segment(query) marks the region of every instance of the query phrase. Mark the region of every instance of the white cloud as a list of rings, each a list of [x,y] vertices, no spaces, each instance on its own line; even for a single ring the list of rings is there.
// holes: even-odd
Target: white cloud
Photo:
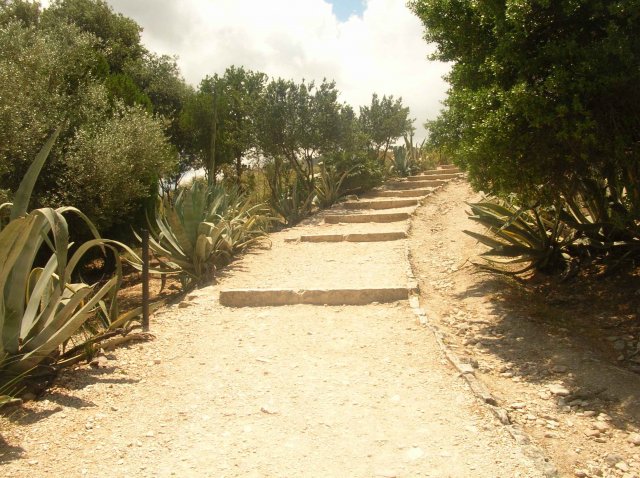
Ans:
[[[362,17],[352,16],[345,22],[339,22],[333,13],[330,3],[324,0],[184,0],[108,0],[115,10],[134,19],[144,28],[143,40],[149,49],[158,53],[178,55],[181,69],[187,81],[195,85],[207,74],[221,73],[232,64],[286,78],[316,80],[335,79],[342,99],[356,108],[369,102],[373,92],[402,97],[416,120],[417,136],[423,136],[422,122],[436,117],[446,93],[446,84],[441,78],[448,70],[448,66],[426,60],[431,49],[422,38],[422,24],[405,6],[405,0],[368,0]]]

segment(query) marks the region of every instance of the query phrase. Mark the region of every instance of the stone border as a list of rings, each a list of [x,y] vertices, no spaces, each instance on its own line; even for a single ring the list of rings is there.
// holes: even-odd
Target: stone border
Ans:
[[[511,422],[508,412],[505,408],[500,406],[498,401],[491,393],[485,383],[476,377],[474,368],[469,364],[462,362],[454,351],[445,343],[442,333],[428,320],[427,313],[420,303],[420,297],[418,293],[412,293],[409,298],[410,307],[416,318],[418,324],[423,327],[428,328],[433,335],[439,348],[445,356],[469,386],[472,392],[493,414],[507,430],[517,444],[521,446],[524,452],[547,478],[556,478],[560,476],[556,467],[548,459],[541,448],[533,442],[520,426]],[[409,243],[413,225],[410,219],[408,229],[408,239],[406,252],[408,265],[408,281],[418,283],[414,275],[412,255]]]

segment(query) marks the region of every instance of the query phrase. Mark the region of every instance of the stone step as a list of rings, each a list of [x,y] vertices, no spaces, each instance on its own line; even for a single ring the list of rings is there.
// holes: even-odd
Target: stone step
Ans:
[[[317,234],[301,235],[298,239],[302,242],[378,242],[399,240],[407,238],[407,233],[404,231],[391,231],[387,232],[354,233],[348,234]]]
[[[390,189],[422,189],[428,187],[438,187],[446,184],[446,181],[440,180],[412,180],[408,181],[391,181],[385,184]]]
[[[410,198],[408,199],[380,200],[363,200],[343,203],[342,206],[347,209],[372,209],[376,210],[385,209],[390,209],[414,206],[418,205],[418,199]]]
[[[401,221],[409,219],[412,215],[408,212],[396,212],[392,213],[359,214],[329,214],[325,216],[324,221],[329,224],[348,223],[366,223],[373,222],[384,223]]]
[[[375,197],[414,197],[419,199],[425,197],[432,192],[434,188],[428,188],[424,189],[418,189],[396,190],[385,190],[375,191],[371,194]]]
[[[439,168],[428,170],[426,170],[422,173],[426,174],[443,173],[449,173],[460,172],[460,170],[458,167],[451,165],[444,165],[442,166],[437,167]]]
[[[221,305],[229,307],[257,307],[280,306],[306,304],[311,305],[367,305],[375,302],[384,303],[408,300],[410,293],[415,290],[410,286],[402,287],[357,288],[349,289],[304,289],[300,290],[288,289],[235,289],[221,290],[219,294],[219,301]]]
[[[408,177],[407,180],[415,182],[416,181],[420,182],[428,180],[445,180],[457,178],[462,175],[459,173],[432,173],[426,174],[427,173],[419,175],[413,176]]]

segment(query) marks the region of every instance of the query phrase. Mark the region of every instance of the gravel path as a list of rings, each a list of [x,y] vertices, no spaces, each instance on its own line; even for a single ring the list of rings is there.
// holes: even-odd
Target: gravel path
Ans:
[[[297,233],[295,229],[273,235],[273,249],[256,251],[237,263],[218,283],[189,294],[183,303],[159,311],[152,320],[153,341],[109,352],[105,369],[82,366],[64,373],[47,395],[2,422],[4,444],[0,444],[1,475],[9,477],[186,477],[535,477],[542,476],[507,432],[479,402],[443,356],[429,330],[418,325],[408,302],[336,307],[302,305],[262,308],[223,308],[217,300],[219,289],[233,287],[264,287],[268,285],[351,287],[370,284],[392,286],[406,283],[406,242],[309,244],[283,241]],[[307,234],[314,226],[307,223],[298,229]],[[361,230],[376,230],[376,225],[363,224]]]

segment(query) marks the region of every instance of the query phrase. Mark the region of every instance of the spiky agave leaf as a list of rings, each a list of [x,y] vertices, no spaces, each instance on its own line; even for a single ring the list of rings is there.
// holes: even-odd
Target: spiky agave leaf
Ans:
[[[500,203],[495,200],[469,204],[472,211],[469,218],[487,227],[493,237],[466,230],[464,232],[491,249],[481,255],[493,264],[500,265],[530,262],[530,266],[513,273],[521,273],[534,268],[544,270],[562,260],[561,249],[571,241],[571,237],[562,237],[563,229],[558,215],[548,217],[537,208],[518,208],[507,203]],[[506,260],[495,259],[503,256]]]

